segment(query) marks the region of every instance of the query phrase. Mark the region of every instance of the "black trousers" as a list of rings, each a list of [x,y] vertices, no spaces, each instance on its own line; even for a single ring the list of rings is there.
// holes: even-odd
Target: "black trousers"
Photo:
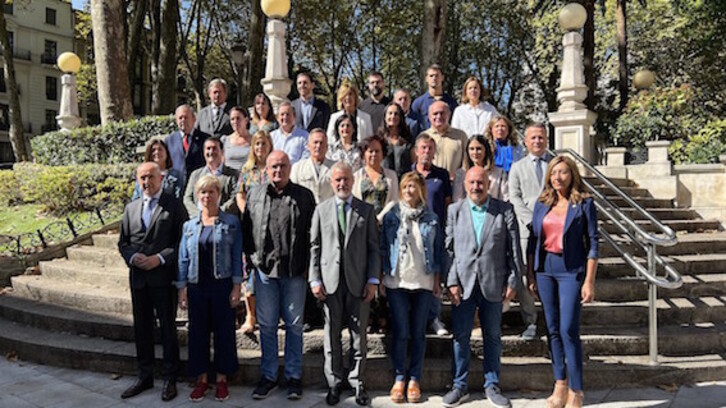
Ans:
[[[153,379],[153,370],[155,358],[154,343],[155,319],[158,318],[163,349],[163,379],[176,381],[179,365],[179,347],[175,324],[176,314],[176,288],[170,285],[161,287],[148,287],[131,290],[134,322],[134,330],[138,370],[138,378],[144,381]]]

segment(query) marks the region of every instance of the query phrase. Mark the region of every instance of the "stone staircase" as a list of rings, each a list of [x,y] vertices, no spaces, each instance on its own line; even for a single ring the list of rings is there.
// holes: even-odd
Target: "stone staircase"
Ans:
[[[658,249],[684,276],[684,285],[675,291],[660,290],[658,305],[660,366],[648,365],[648,317],[647,286],[608,245],[603,243],[596,287],[597,301],[584,307],[582,315],[582,333],[584,352],[586,356],[585,379],[588,389],[618,386],[655,385],[726,379],[726,248],[726,234],[717,221],[702,219],[692,210],[673,208],[669,200],[654,199],[644,190],[625,180],[613,180],[679,234],[679,245]],[[67,258],[40,263],[41,275],[18,276],[12,279],[13,291],[0,297],[0,351],[39,363],[131,375],[135,374],[135,357],[127,270],[116,248],[117,234],[102,234],[93,236],[93,245],[68,247]],[[502,385],[505,389],[551,389],[552,378],[542,316],[540,311],[540,338],[529,343],[520,339],[521,321],[515,306],[504,318]],[[451,337],[428,335],[423,388],[441,391],[450,381]],[[388,357],[388,339],[382,335],[369,335],[369,362],[366,373],[369,389],[387,389],[391,382],[391,369]],[[241,368],[235,381],[248,384],[259,379],[259,344],[257,336],[237,335],[237,343]],[[305,334],[304,381],[307,385],[322,384],[322,361],[323,335],[320,329]],[[481,363],[483,344],[476,328],[471,345],[473,356],[471,382],[475,388],[482,385]],[[186,331],[182,324],[179,328],[182,360],[186,361]],[[450,322],[451,307],[445,303],[442,312],[443,321]],[[626,243],[625,247],[636,256],[645,256],[640,250]],[[609,223],[603,223],[606,230],[615,231]]]

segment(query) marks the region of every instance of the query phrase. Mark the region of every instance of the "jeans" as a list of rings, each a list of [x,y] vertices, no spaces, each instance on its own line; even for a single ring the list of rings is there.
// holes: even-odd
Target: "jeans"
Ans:
[[[412,380],[420,381],[422,376],[422,368],[426,345],[426,322],[430,303],[433,296],[431,291],[423,290],[387,289],[386,292],[389,304],[393,330],[391,357],[396,381],[405,381],[407,376]],[[407,344],[410,337],[411,341],[411,356],[409,369],[406,373],[406,366]]]
[[[541,272],[536,275],[538,290],[545,316],[554,375],[555,380],[564,380],[569,377],[569,386],[572,390],[579,391],[583,390],[583,356],[580,336],[581,294],[581,288],[586,274],[566,270],[562,256],[554,254],[547,253],[545,260],[545,272]]]
[[[261,347],[262,351],[261,368],[262,375],[269,380],[276,381],[278,374],[278,341],[277,336],[278,322],[281,316],[285,326],[285,376],[286,380],[302,378],[303,320],[307,283],[303,276],[271,278],[259,271],[255,271],[256,315],[260,331]]]
[[[502,349],[501,330],[502,302],[489,302],[483,296],[477,281],[471,296],[452,309],[452,324],[454,347],[452,374],[454,381],[454,387],[463,390],[467,390],[467,381],[471,354],[470,341],[475,311],[479,307],[479,316],[484,342],[484,359],[483,363],[485,382],[484,386],[487,387],[492,384],[498,384],[501,367],[501,353]]]
[[[441,299],[434,296],[431,296],[427,310],[428,311],[427,322],[430,323],[436,319],[440,319],[441,305]]]

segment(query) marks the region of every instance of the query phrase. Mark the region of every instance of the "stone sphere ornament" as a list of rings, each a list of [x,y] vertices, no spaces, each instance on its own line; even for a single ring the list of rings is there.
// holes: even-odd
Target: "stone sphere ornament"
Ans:
[[[275,19],[281,19],[287,16],[290,10],[290,0],[261,0],[261,7],[264,13],[269,17]]]
[[[644,69],[637,72],[633,77],[633,84],[636,89],[641,90],[650,88],[654,84],[655,80],[655,76],[653,72],[646,69]]]
[[[566,31],[576,31],[581,29],[585,24],[587,17],[587,11],[581,4],[575,3],[570,3],[563,7],[558,16],[558,20],[561,27]]]

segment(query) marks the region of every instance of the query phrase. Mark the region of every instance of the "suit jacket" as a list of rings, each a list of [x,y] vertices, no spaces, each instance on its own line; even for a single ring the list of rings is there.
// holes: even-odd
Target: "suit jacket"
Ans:
[[[538,180],[533,163],[529,155],[525,155],[522,159],[513,163],[508,176],[509,194],[509,200],[514,206],[520,228],[520,234],[523,241],[529,237],[529,230],[527,226],[532,220],[532,215],[535,204],[542,190],[544,180]],[[542,158],[548,163],[552,158],[549,153],[545,153]],[[543,171],[543,176],[546,172],[547,171]]]
[[[203,156],[203,145],[209,135],[196,128],[190,133],[190,143],[188,151],[185,153],[184,151],[181,131],[176,131],[167,136],[165,139],[172,161],[172,167],[180,172],[184,175],[184,182],[188,179],[191,173],[195,170],[205,165],[205,160]]]
[[[236,197],[239,174],[237,171],[223,164],[221,175],[218,177],[222,185],[220,208],[223,211],[231,214],[238,215],[239,213],[236,202]],[[185,190],[183,202],[190,217],[196,217],[200,212],[197,206],[197,198],[194,192],[194,185],[203,175],[212,174],[207,171],[206,165],[194,171],[190,176],[187,184]]]
[[[518,226],[512,204],[490,197],[481,237],[481,245],[477,247],[470,207],[468,198],[452,204],[448,208],[445,244],[451,262],[447,279],[447,287],[459,285],[463,288],[463,299],[468,299],[473,292],[477,279],[481,291],[485,299],[491,302],[501,302],[503,291],[507,286],[520,291],[522,264]]]
[[[578,204],[568,204],[563,234],[563,255],[565,266],[568,271],[584,272],[586,260],[590,258],[594,259],[598,258],[599,235],[598,230],[597,211],[592,198],[585,198]],[[534,255],[534,271],[544,271],[544,260],[546,253],[543,247],[545,238],[542,232],[542,223],[545,216],[549,211],[551,207],[539,201],[535,204],[533,215],[527,251],[528,255]]]
[[[314,213],[311,229],[310,242],[310,253],[309,282],[321,281],[326,293],[333,294],[339,289],[340,273],[340,263],[344,262],[344,269],[346,285],[350,294],[360,298],[364,297],[366,285],[369,279],[374,278],[379,279],[381,264],[379,240],[379,232],[373,207],[353,197],[347,220],[347,230],[345,234],[344,247],[341,252],[339,234],[340,228],[338,224],[336,198],[333,197],[319,204]]]
[[[296,127],[307,130],[308,132],[316,128],[327,129],[328,124],[331,114],[329,105],[317,97],[314,97],[312,109],[310,117],[311,118],[307,128],[303,126],[302,102],[300,97],[291,102],[296,112],[295,121]]]
[[[315,166],[311,158],[307,158],[299,161],[292,166],[290,177],[290,181],[300,185],[310,190],[313,194],[315,198],[316,204],[334,196],[334,194],[330,179],[331,175],[331,169],[334,164],[334,162],[326,158],[320,166],[319,171],[315,171]]]
[[[142,221],[142,213],[143,199],[137,199],[126,205],[122,218],[118,248],[130,271],[130,283],[132,289],[141,289],[145,287],[161,287],[171,285],[177,274],[177,252],[183,224],[188,219],[186,211],[181,201],[166,193],[162,193],[152,214],[149,227],[144,229]],[[164,264],[152,270],[146,271],[131,265],[131,257],[137,253],[148,255],[160,254],[164,259]]]
[[[213,106],[210,104],[199,111],[195,125],[195,128],[200,129],[201,131],[210,135],[221,137],[233,133],[233,130],[230,123],[229,109],[233,106],[229,103],[226,103],[220,119],[217,121],[214,120]]]

